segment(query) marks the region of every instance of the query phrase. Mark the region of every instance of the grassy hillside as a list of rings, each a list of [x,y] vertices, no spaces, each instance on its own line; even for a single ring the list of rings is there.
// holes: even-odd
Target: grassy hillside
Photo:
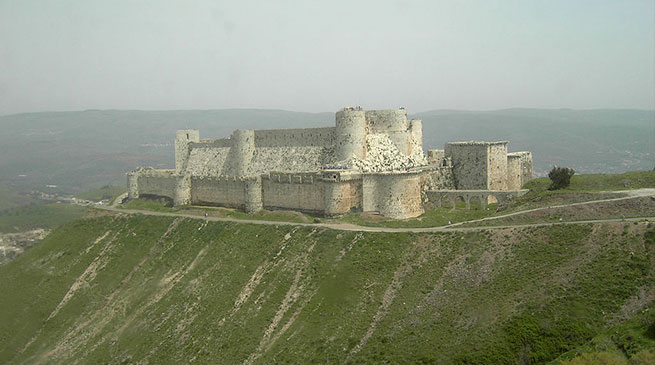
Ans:
[[[655,322],[655,226],[645,223],[620,223],[435,234],[388,234],[345,232],[322,229],[204,222],[200,220],[137,216],[108,216],[72,222],[58,229],[36,247],[0,269],[0,292],[13,294],[0,296],[0,363],[44,363],[81,361],[87,363],[345,363],[521,363],[571,359],[583,352],[607,351],[621,358],[647,358],[655,346],[652,327]],[[601,349],[593,342],[604,335],[607,345]]]
[[[575,174],[572,178],[568,187],[554,191],[547,191],[551,181],[549,178],[539,178],[529,181],[523,188],[529,189],[537,193],[542,193],[546,192],[556,194],[575,192],[591,192],[614,191],[647,188],[655,188],[655,170],[650,171],[632,171],[620,174]]]
[[[66,204],[55,204],[32,205],[12,208],[0,211],[0,233],[7,233],[20,232],[39,228],[50,229],[54,228],[60,225],[83,217],[89,212],[88,208],[76,205]]]

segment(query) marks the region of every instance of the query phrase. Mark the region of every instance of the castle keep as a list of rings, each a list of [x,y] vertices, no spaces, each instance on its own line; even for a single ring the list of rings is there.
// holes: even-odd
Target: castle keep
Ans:
[[[175,205],[215,205],[239,208],[251,213],[264,209],[288,209],[334,216],[343,215],[353,211],[376,212],[383,216],[400,219],[418,216],[424,212],[424,203],[437,196],[439,200],[448,192],[464,197],[468,206],[468,194],[478,193],[481,202],[503,196],[493,193],[517,191],[532,175],[532,158],[529,152],[507,153],[507,142],[465,142],[447,143],[444,150],[429,150],[426,159],[422,144],[422,125],[420,120],[408,120],[405,109],[387,110],[366,110],[350,107],[336,112],[335,126],[326,128],[262,130],[235,130],[229,138],[215,139],[201,139],[197,130],[177,130],[175,141],[175,170],[140,168],[127,174],[128,197],[132,199],[142,196],[158,196],[171,198]]]

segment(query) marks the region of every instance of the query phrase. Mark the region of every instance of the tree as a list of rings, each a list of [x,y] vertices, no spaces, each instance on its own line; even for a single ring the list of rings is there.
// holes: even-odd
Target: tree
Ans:
[[[576,173],[572,168],[560,167],[554,166],[552,170],[549,172],[548,176],[551,180],[551,184],[548,188],[548,190],[556,190],[564,188],[569,186],[571,177]]]

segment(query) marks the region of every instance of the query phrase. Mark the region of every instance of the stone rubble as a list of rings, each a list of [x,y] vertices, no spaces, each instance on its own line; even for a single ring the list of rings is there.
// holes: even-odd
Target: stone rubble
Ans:
[[[414,153],[409,156],[401,153],[389,137],[384,134],[368,134],[366,138],[367,155],[365,160],[360,159],[353,156],[349,159],[336,162],[327,167],[341,169],[351,169],[358,170],[362,172],[374,172],[403,171],[413,168],[427,165],[427,161],[421,148],[415,145],[413,149]]]

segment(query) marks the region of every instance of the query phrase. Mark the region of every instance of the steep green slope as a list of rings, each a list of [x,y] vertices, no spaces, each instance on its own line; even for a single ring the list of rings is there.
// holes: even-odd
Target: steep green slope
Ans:
[[[520,360],[548,361],[588,343],[593,337],[638,315],[646,315],[646,323],[654,323],[655,228],[645,223],[622,223],[499,230],[467,233],[399,234],[343,232],[323,229],[206,222],[199,220],[136,216],[117,216],[76,221],[59,228],[37,246],[0,270],[0,363],[45,363],[81,361],[85,363],[273,363],[340,363],[419,362],[430,363],[514,363]],[[634,344],[636,352],[655,347],[652,334]]]
[[[78,205],[53,203],[53,204],[32,205],[12,208],[13,209],[0,210],[0,233],[12,233],[41,228],[50,229],[54,228],[60,225],[83,217],[89,213],[89,209]]]

